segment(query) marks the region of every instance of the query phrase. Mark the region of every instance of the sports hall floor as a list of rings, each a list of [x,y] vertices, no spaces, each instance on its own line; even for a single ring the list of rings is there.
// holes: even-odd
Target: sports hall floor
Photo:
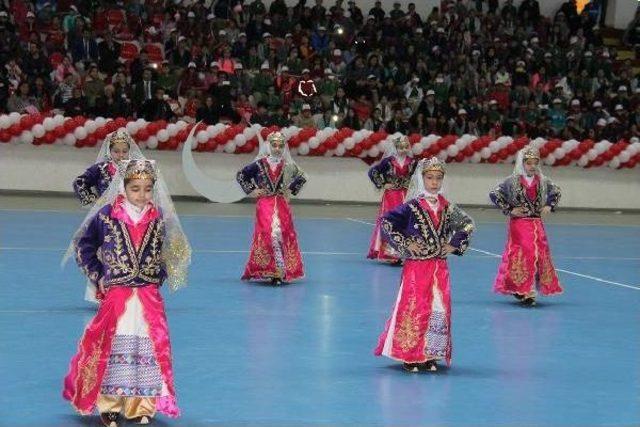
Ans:
[[[301,204],[293,206],[308,276],[301,282],[278,288],[240,282],[253,227],[253,204],[219,205],[195,201],[179,201],[177,208],[194,250],[189,287],[175,294],[164,289],[172,338],[178,398],[184,416],[176,421],[158,416],[155,426],[233,426],[380,425],[555,426],[640,425],[640,214],[562,211],[550,218],[547,227],[554,256],[566,292],[558,297],[541,300],[535,309],[521,308],[513,300],[492,294],[491,287],[505,239],[504,218],[495,210],[468,209],[478,225],[471,249],[464,257],[450,259],[453,305],[453,366],[434,374],[407,374],[392,360],[373,357],[372,350],[395,300],[400,269],[365,260],[376,206]],[[98,426],[97,417],[80,418],[61,397],[61,382],[84,326],[95,309],[83,300],[84,281],[73,262],[61,271],[59,263],[70,237],[85,214],[69,196],[0,195],[0,426]]]

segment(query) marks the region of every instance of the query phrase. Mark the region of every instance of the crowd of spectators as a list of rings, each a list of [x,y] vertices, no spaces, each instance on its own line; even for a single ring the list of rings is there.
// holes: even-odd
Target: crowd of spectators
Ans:
[[[412,2],[405,11],[399,3],[377,1],[371,10],[362,10],[355,1],[300,0],[291,7],[282,0],[187,0],[47,1],[3,0],[0,5],[0,112],[61,111],[68,116],[141,117],[150,120],[203,120],[208,123],[226,122],[364,129],[427,134],[526,135],[530,137],[587,138],[616,140],[640,135],[640,80],[629,61],[618,61],[616,49],[604,46],[600,23],[601,3],[591,0],[579,14],[574,0],[560,2],[554,16],[542,16],[538,0],[524,0],[516,6],[512,0],[467,0],[445,1],[427,15],[420,15]]]

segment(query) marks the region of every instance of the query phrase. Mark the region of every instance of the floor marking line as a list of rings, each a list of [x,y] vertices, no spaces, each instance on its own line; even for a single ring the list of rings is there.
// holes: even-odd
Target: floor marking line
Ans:
[[[556,268],[556,271],[575,276],[592,280],[601,283],[622,287],[635,290],[640,291],[640,287],[637,287],[617,282],[604,279],[594,276],[584,274],[564,269]],[[473,248],[469,248],[470,250],[484,254],[493,257],[497,258],[501,258],[502,256],[498,254],[488,251],[480,249]],[[347,218],[347,220],[368,225],[372,226],[375,224],[368,222],[351,218]]]

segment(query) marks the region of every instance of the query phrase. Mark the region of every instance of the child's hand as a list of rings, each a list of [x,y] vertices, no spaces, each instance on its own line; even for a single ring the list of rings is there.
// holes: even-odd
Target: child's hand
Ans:
[[[516,207],[511,210],[511,215],[515,217],[523,217],[527,215],[528,214],[528,210],[524,207]]]
[[[449,244],[445,244],[442,248],[441,251],[440,256],[445,257],[450,254],[453,253],[456,249],[456,248]]]
[[[551,207],[547,205],[548,206],[544,206],[541,210],[541,216],[544,216],[542,217],[549,215],[551,212]]]

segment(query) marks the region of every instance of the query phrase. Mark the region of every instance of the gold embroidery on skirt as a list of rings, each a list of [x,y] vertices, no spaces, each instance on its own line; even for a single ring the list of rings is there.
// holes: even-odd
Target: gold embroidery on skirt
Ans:
[[[299,259],[297,251],[294,243],[290,242],[284,246],[284,256],[285,270],[291,272],[298,268],[299,264]]]
[[[526,267],[523,252],[520,246],[515,256],[511,259],[509,269],[509,275],[511,279],[516,285],[520,285],[525,282],[528,276],[528,271]]]
[[[98,364],[101,354],[104,335],[101,336],[98,342],[94,344],[90,354],[82,367],[80,372],[80,376],[83,380],[81,395],[83,397],[85,396],[95,388],[97,384],[98,370]]]
[[[544,256],[541,264],[540,279],[540,284],[549,284],[553,279],[554,273],[554,269],[550,259],[548,256]]]
[[[414,296],[410,298],[408,310],[405,312],[397,330],[395,338],[404,352],[408,351],[415,347],[420,336],[418,323],[415,315],[416,301]]]
[[[261,268],[265,268],[269,265],[271,261],[271,257],[268,249],[265,245],[261,236],[262,235],[257,235],[256,241],[252,250],[253,258],[254,262]]]

